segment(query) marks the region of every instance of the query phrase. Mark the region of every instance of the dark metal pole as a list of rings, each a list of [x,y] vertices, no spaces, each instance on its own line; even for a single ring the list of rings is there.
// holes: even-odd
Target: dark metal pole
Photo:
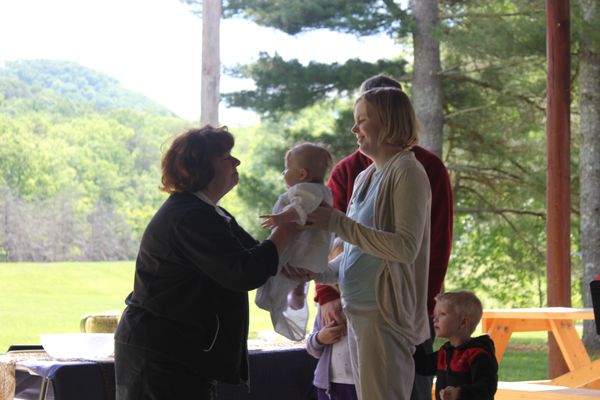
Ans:
[[[570,276],[570,141],[570,32],[569,0],[546,0],[547,26],[547,63],[548,67],[547,86],[547,209],[547,281],[548,307],[571,307]],[[549,334],[548,374],[551,379],[568,371],[553,335]]]

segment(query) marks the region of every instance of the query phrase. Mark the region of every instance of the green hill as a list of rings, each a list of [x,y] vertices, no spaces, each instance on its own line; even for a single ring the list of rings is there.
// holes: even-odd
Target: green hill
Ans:
[[[68,114],[86,109],[94,109],[98,111],[121,109],[140,111],[166,116],[174,114],[159,104],[138,93],[126,89],[115,79],[72,62],[44,60],[22,60],[7,62],[4,68],[0,68],[0,92],[3,96],[0,106],[0,111],[14,113],[36,111],[55,111]]]
[[[0,71],[0,192],[0,260],[17,261],[106,260],[133,259],[139,238],[149,218],[166,196],[159,191],[161,149],[172,135],[191,125],[152,100],[126,89],[115,79],[70,62],[37,60],[8,62]]]

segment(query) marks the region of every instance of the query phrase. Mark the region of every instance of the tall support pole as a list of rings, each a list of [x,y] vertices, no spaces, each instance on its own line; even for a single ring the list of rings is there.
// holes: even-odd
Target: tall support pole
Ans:
[[[436,30],[439,25],[439,0],[411,0],[409,4],[414,17],[413,38],[414,59],[411,97],[415,111],[422,125],[421,135],[419,141],[421,145],[441,158],[443,151],[443,130],[444,122],[440,51],[440,41],[436,34]]]
[[[200,121],[201,125],[210,124],[214,126],[218,125],[219,120],[218,109],[220,98],[220,29],[221,7],[221,0],[203,0],[202,5],[202,64],[201,87],[201,112]]]
[[[547,28],[547,62],[548,66],[547,87],[547,225],[547,282],[548,306],[556,306],[571,307],[570,278],[570,150],[570,29],[569,0],[546,0]],[[549,377],[552,378],[568,371],[553,334],[549,334],[549,345],[548,368]]]

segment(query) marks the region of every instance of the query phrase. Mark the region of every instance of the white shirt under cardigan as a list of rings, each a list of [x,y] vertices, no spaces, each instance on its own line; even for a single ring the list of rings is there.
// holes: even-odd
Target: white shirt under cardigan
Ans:
[[[288,307],[287,296],[299,284],[285,277],[281,272],[282,267],[287,264],[315,272],[320,273],[327,269],[327,260],[331,245],[333,234],[323,230],[304,230],[297,235],[280,256],[278,273],[257,290],[255,302],[259,307],[270,312],[273,327],[275,331],[291,340],[299,341],[305,337],[309,314],[306,302],[306,284],[304,305],[302,309],[294,310]],[[280,195],[273,209],[273,214],[278,214],[292,207],[296,210],[299,217],[296,222],[302,225],[306,224],[306,217],[324,202],[331,206],[333,201],[330,189],[326,185],[315,183],[300,183],[290,187],[286,193]]]
[[[365,282],[375,282],[377,274],[383,262],[381,258],[365,252],[358,246],[344,241],[344,249],[339,271],[339,280],[342,303],[345,304],[349,302],[355,306],[363,308],[377,309],[377,302],[375,292],[375,285],[365,285]],[[381,177],[381,171],[376,171],[368,188],[363,193],[357,193],[351,198],[347,213],[348,217],[368,227],[374,227],[374,207],[376,195]]]

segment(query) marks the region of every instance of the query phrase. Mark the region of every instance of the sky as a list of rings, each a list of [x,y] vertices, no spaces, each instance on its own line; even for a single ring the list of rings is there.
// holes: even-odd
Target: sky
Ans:
[[[188,120],[199,120],[200,108],[201,37],[202,31],[201,18],[192,14],[188,6],[177,0],[0,0],[0,65],[6,61],[25,59],[45,59],[71,61],[113,77],[127,88],[143,94],[161,104],[179,116]],[[276,30],[262,27],[241,19],[226,19],[221,21],[221,62],[224,67],[256,61],[260,50],[272,55],[276,52],[285,59],[297,59],[304,63],[311,61],[328,62],[342,62],[353,57],[371,61],[397,55],[402,51],[389,37],[383,36],[358,39],[354,36],[321,30],[290,36]],[[246,124],[258,120],[253,113],[226,107],[222,104],[219,110],[221,123],[231,126]],[[234,79],[222,74],[220,84],[222,93],[253,88],[252,81]]]

